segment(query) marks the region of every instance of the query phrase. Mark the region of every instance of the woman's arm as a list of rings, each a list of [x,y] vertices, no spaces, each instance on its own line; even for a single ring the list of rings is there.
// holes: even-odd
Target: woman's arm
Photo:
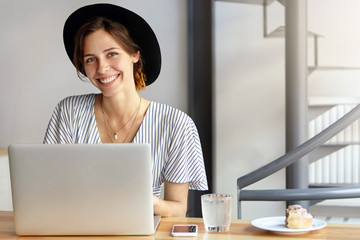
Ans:
[[[189,183],[172,183],[165,180],[164,195],[164,200],[155,196],[154,197],[154,214],[166,217],[173,216],[180,217],[184,217],[186,216],[188,196]]]

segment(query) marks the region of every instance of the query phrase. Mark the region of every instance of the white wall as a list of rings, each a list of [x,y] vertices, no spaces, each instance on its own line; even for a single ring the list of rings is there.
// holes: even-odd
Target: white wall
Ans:
[[[254,170],[282,155],[285,148],[285,139],[284,64],[284,39],[263,39],[263,11],[262,6],[236,3],[216,2],[215,7],[215,37],[216,83],[215,92],[216,100],[215,123],[216,145],[215,188],[217,192],[229,193],[233,195],[233,218],[236,218],[236,179],[241,176]],[[244,202],[242,206],[242,218],[247,219],[283,214],[284,203],[270,203]],[[259,189],[276,188],[283,188],[285,183],[283,170],[282,171],[250,187]],[[279,4],[274,4],[269,9],[269,31],[273,31],[273,25],[277,23],[283,26],[284,10]]]
[[[309,30],[322,34],[324,37],[319,39],[319,65],[326,66],[360,67],[360,16],[358,13],[360,9],[360,2],[356,0],[310,0],[308,6],[308,14]],[[334,70],[330,71],[318,71],[311,75],[309,79],[309,95],[327,97],[332,96],[339,97],[360,98],[360,70],[342,71],[344,70]],[[309,63],[313,62],[311,51],[309,54]]]
[[[91,0],[68,0],[64,1],[52,0],[33,0],[29,1],[15,0],[0,0],[0,27],[1,31],[0,58],[0,71],[1,75],[0,88],[0,107],[1,111],[0,126],[0,148],[5,148],[11,143],[42,142],[45,131],[53,110],[58,101],[69,95],[80,94],[98,91],[89,83],[85,83],[78,79],[74,68],[66,55],[62,40],[62,30],[64,22],[70,13],[84,5],[99,2]],[[154,0],[150,1],[134,0],[114,0],[112,1],[100,1],[117,4],[130,9],[143,17],[153,28],[158,37],[162,52],[162,70],[158,80],[141,93],[147,99],[166,103],[185,111],[187,111],[187,2],[182,0]]]

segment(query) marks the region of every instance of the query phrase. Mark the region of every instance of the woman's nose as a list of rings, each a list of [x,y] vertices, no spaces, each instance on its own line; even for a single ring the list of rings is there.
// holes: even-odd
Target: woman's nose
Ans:
[[[108,62],[105,60],[98,60],[98,73],[101,73],[102,74],[107,72],[110,68]]]

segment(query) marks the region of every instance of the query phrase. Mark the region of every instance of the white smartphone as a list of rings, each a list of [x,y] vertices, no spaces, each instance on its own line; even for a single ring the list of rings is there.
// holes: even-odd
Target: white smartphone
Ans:
[[[196,236],[198,231],[198,226],[194,224],[189,224],[191,225],[174,225],[172,229],[172,236]]]

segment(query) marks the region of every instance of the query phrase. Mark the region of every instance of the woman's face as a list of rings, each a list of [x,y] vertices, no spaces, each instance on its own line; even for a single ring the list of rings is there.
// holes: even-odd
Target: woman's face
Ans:
[[[129,55],[115,40],[109,33],[102,29],[100,29],[88,35],[84,40],[84,63],[86,76],[90,79],[94,86],[98,88],[105,96],[110,96],[115,95],[123,91],[128,91],[129,87],[135,88],[133,72],[133,64],[139,60],[139,53]]]

